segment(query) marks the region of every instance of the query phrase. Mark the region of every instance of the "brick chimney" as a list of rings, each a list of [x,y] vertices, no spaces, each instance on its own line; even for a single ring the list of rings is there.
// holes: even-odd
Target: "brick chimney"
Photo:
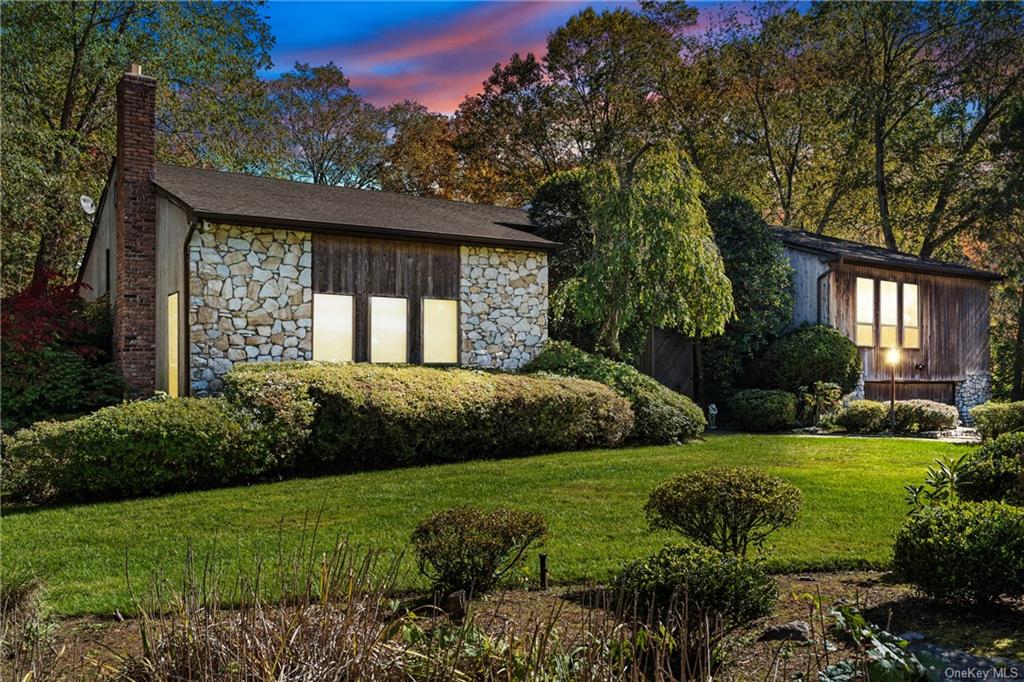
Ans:
[[[117,86],[116,106],[117,124],[115,197],[116,221],[116,245],[115,249],[116,289],[114,293],[113,348],[115,362],[125,379],[132,397],[146,397],[155,391],[156,349],[156,202],[153,178],[155,159],[155,79],[142,75],[141,67],[133,64]]]

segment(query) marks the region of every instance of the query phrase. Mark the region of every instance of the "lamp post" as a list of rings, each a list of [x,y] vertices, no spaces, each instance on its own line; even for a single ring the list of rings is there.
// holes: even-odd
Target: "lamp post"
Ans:
[[[886,350],[885,361],[890,366],[891,372],[891,388],[890,411],[890,432],[894,435],[896,423],[895,411],[896,389],[896,368],[900,361],[900,349],[897,347],[893,347]]]

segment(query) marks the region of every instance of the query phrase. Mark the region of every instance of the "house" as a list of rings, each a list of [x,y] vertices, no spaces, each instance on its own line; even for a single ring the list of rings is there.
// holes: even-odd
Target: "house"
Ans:
[[[989,399],[991,386],[989,367],[989,303],[991,283],[1002,278],[997,274],[959,265],[925,259],[865,244],[789,229],[775,228],[793,269],[794,308],[792,326],[804,324],[829,324],[846,334],[859,347],[864,369],[857,397],[888,401],[894,372],[897,399],[926,399],[957,405],[964,422],[969,420],[968,409]],[[893,347],[899,349],[899,361],[894,367],[886,363],[886,352]]]
[[[117,89],[117,155],[99,204],[79,276],[90,299],[108,295],[113,311],[113,357],[135,397],[154,393],[205,395],[219,391],[225,374],[238,362],[297,360],[366,361],[515,369],[529,361],[546,343],[548,303],[547,254],[557,245],[528,232],[533,226],[521,210],[334,187],[155,163],[155,81],[133,65]]]

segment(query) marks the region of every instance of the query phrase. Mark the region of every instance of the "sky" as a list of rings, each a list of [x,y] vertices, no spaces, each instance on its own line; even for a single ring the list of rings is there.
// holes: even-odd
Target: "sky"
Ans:
[[[544,55],[547,35],[588,4],[596,9],[616,8],[628,2],[584,2],[577,0],[488,2],[484,1],[406,2],[320,2],[271,0],[266,11],[277,43],[272,53],[274,68],[265,75],[270,78],[290,70],[296,61],[319,65],[332,61],[346,73],[354,89],[377,106],[413,98],[435,111],[451,114],[466,95],[478,93],[496,62],[505,63],[514,52]],[[704,11],[712,4],[690,3]]]

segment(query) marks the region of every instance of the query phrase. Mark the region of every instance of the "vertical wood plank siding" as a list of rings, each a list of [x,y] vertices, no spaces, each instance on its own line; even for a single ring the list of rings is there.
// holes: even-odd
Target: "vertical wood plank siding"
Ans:
[[[460,255],[458,246],[322,234],[313,234],[313,293],[353,295],[354,299],[355,317],[354,357],[357,362],[369,361],[369,297],[374,296],[402,296],[408,300],[408,344],[409,362],[416,363],[422,362],[422,298],[459,299]]]
[[[989,287],[986,281],[845,264],[831,275],[832,285],[830,295],[831,324],[854,340],[856,295],[855,284],[857,277],[916,284],[919,288],[919,309],[921,328],[920,350],[903,349],[900,367],[896,369],[897,381],[914,382],[947,382],[963,380],[969,374],[988,371],[989,364],[988,339],[989,310]],[[890,377],[890,370],[884,361],[885,348],[861,348],[865,382],[884,381]],[[876,340],[879,307],[875,305]]]

